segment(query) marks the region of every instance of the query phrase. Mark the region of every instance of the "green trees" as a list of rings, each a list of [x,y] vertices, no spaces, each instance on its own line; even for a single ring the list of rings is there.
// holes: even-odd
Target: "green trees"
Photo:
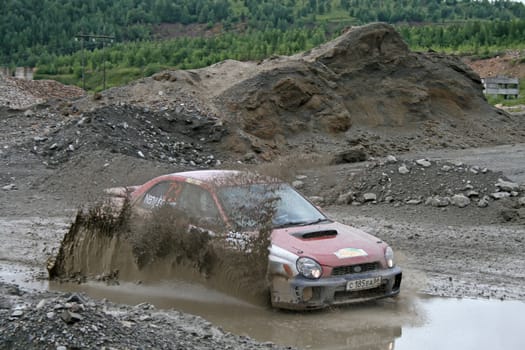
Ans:
[[[461,23],[453,23],[446,25],[439,25],[415,26],[403,25],[399,27],[400,32],[407,42],[411,47],[430,48],[445,50],[450,49],[474,53],[481,47],[498,47],[502,48],[517,47],[523,46],[523,40],[525,33],[525,20],[516,20],[506,21],[497,20],[493,21],[469,21]]]
[[[525,18],[525,6],[521,3],[505,0],[484,1],[461,0],[262,0],[85,0],[4,0],[0,17],[0,36],[2,40],[0,47],[0,64],[26,65],[39,59],[43,51],[52,54],[69,54],[80,48],[73,40],[75,34],[82,33],[115,35],[118,42],[151,40],[154,25],[163,23],[206,24],[210,27],[217,23],[222,23],[225,29],[262,30],[278,29],[282,31],[325,23],[347,23],[360,24],[376,21],[383,21],[396,24],[409,23],[446,23],[471,20],[484,21],[488,20],[511,21]],[[331,25],[332,30],[337,30],[337,25]]]
[[[118,43],[104,49],[101,42],[84,42],[90,70],[97,74],[100,63],[105,62],[113,69],[139,75],[166,67],[192,68],[199,67],[228,58],[237,59],[261,59],[273,54],[289,54],[310,48],[323,42],[346,25],[382,21],[395,24],[409,45],[415,48],[478,52],[482,48],[501,46],[522,46],[525,35],[525,6],[521,3],[504,0],[256,0],[8,0],[3,0],[0,15],[0,65],[38,66],[40,74],[65,76],[73,82],[79,71],[80,63],[80,43],[73,40],[77,33],[114,35]],[[192,24],[192,30],[213,29],[217,34],[212,38],[184,38],[152,43],[157,26],[166,23]],[[124,74],[116,74],[116,81],[122,81]]]
[[[145,75],[149,75],[167,68],[174,68],[187,69],[204,67],[226,59],[247,60],[256,60],[265,58],[275,54],[280,55],[288,55],[312,48],[326,41],[326,34],[323,28],[319,27],[311,29],[294,29],[283,31],[276,29],[271,29],[264,31],[253,30],[243,34],[227,33],[220,36],[205,38],[182,38],[157,42],[147,41],[141,42],[118,43],[108,47],[85,50],[86,69],[87,75],[95,77],[102,73],[102,64],[106,61],[106,68],[109,72],[108,86],[113,86],[133,80]],[[78,52],[68,55],[45,55],[38,63],[38,69],[37,78],[51,78],[70,83],[76,81],[80,84],[82,55]],[[100,84],[101,79],[94,78],[87,81],[87,88],[91,90],[97,90],[101,88]],[[126,72],[127,76],[123,76],[122,71]],[[110,76],[116,77],[113,81]]]

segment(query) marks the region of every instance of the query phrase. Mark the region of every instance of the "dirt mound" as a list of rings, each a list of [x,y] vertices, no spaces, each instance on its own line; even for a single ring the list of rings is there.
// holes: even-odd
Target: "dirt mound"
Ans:
[[[49,165],[57,165],[65,162],[77,154],[85,154],[100,150],[107,150],[112,153],[117,153],[147,159],[156,160],[176,165],[201,166],[212,166],[220,162],[216,156],[216,145],[226,133],[225,129],[214,121],[195,114],[186,113],[174,110],[157,111],[126,105],[104,107],[72,118],[65,122],[59,128],[51,129],[32,139],[30,148],[32,152],[44,158]]]
[[[465,58],[464,60],[481,78],[500,76],[508,76],[517,77],[521,79],[525,78],[525,50],[510,50],[502,54],[494,57],[483,59],[477,59]]]
[[[486,139],[490,129],[498,128],[503,115],[485,102],[479,77],[470,68],[454,57],[432,53],[412,53],[392,27],[384,24],[375,24],[353,28],[335,40],[304,54],[262,62],[261,73],[241,81],[223,92],[218,98],[238,120],[243,132],[255,140],[278,149],[285,149],[285,143],[305,141],[298,136],[305,134],[312,136],[316,143],[334,147],[341,147],[361,129],[369,130],[385,140],[409,149],[425,147],[424,142],[445,146],[455,146],[466,136],[470,136],[469,144],[478,143]],[[410,139],[413,135],[426,133],[426,141]],[[380,154],[382,150],[377,146],[371,153]]]
[[[349,146],[362,145],[369,155],[385,155],[391,152],[437,148],[477,147],[482,144],[497,144],[524,141],[525,129],[519,118],[511,116],[488,105],[483,95],[479,76],[458,58],[442,54],[411,52],[393,27],[381,22],[360,27],[353,27],[334,40],[309,51],[289,57],[281,56],[255,62],[224,61],[202,69],[183,71],[166,71],[124,87],[111,89],[102,93],[99,100],[85,99],[75,104],[80,109],[124,102],[159,110],[175,108],[194,111],[213,119],[217,118],[230,127],[230,134],[224,141],[224,147],[242,159],[244,155],[254,153],[257,160],[268,160],[292,152],[325,154],[343,150]]]
[[[0,76],[0,106],[5,106],[14,109],[24,109],[39,104],[43,103],[51,99],[72,99],[81,97],[85,95],[84,91],[77,87],[64,85],[56,81],[48,80],[25,80]]]
[[[519,116],[511,116],[488,105],[483,96],[479,76],[457,58],[441,54],[411,52],[398,33],[389,25],[378,23],[350,29],[334,40],[307,52],[288,57],[274,57],[258,62],[224,61],[202,69],[183,71],[165,71],[123,87],[113,88],[93,97],[86,97],[48,113],[49,118],[40,112],[33,114],[44,121],[37,124],[42,133],[26,145],[53,167],[80,153],[86,154],[101,149],[170,164],[196,166],[217,164],[216,159],[249,162],[267,161],[283,155],[300,154],[333,154],[358,146],[368,156],[383,156],[387,154],[441,148],[460,148],[525,141],[525,127]],[[16,83],[18,87],[9,93],[0,94],[8,102],[26,106],[42,101],[40,97],[70,97],[82,92],[47,82],[29,82],[4,79],[0,87]],[[17,95],[32,97],[29,101],[17,103]],[[59,123],[46,126],[45,119]]]

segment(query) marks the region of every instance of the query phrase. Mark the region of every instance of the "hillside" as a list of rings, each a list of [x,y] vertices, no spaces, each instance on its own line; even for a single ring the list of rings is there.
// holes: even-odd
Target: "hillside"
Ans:
[[[164,161],[176,157],[157,147],[170,142],[164,139],[165,131],[180,127],[183,134],[195,134],[204,143],[199,149],[213,149],[213,155],[223,160],[240,159],[249,162],[272,160],[279,156],[298,153],[324,156],[329,160],[335,153],[358,149],[368,156],[384,155],[390,152],[402,152],[435,148],[458,148],[522,141],[525,133],[522,121],[490,106],[483,96],[479,76],[458,58],[438,53],[417,53],[410,50],[392,26],[381,23],[352,28],[334,40],[309,51],[291,56],[280,56],[261,61],[242,62],[229,60],[201,69],[165,71],[122,87],[112,88],[99,94],[96,99],[87,97],[76,102],[63,112],[75,116],[80,111],[95,111],[88,118],[103,118],[102,123],[134,125],[136,121],[127,118],[147,118],[162,130],[153,132],[146,140],[131,138],[133,145],[124,147],[120,141],[113,146],[95,140],[86,147],[100,147],[135,156],[152,154]],[[69,128],[37,145],[39,149],[74,140],[78,121],[74,118]],[[76,154],[64,148],[61,152],[44,152],[47,156],[64,161]],[[111,141],[114,137],[104,138],[97,126],[95,135]],[[185,127],[176,120],[193,120]],[[113,132],[129,133],[117,126]],[[127,104],[136,109],[124,111]],[[120,109],[109,115],[111,108]],[[121,115],[115,121],[113,115]]]
[[[517,77],[521,79],[525,79],[525,62],[523,59],[524,52],[514,50],[510,50],[494,57],[483,59],[478,59],[466,58],[465,61],[476,73],[482,77],[509,76]]]
[[[163,31],[172,25],[185,28],[180,32],[191,32],[193,27],[203,31],[214,28],[214,33],[231,33],[276,30],[282,31],[320,26],[329,35],[348,25],[362,24],[379,21],[395,24],[409,24],[417,26],[433,23],[439,28],[448,23],[480,25],[497,22],[497,27],[476,31],[483,35],[481,46],[490,45],[490,37],[510,38],[522,33],[519,29],[525,17],[525,6],[518,2],[502,0],[491,1],[453,0],[442,1],[404,0],[373,0],[369,1],[349,0],[310,1],[246,0],[185,0],[174,2],[160,0],[144,1],[132,0],[103,1],[96,0],[81,4],[75,1],[39,0],[6,1],[0,14],[0,36],[3,40],[0,50],[0,65],[32,66],[53,63],[57,55],[72,54],[80,49],[79,42],[73,39],[79,34],[104,34],[114,36],[117,43],[140,41],[181,35]],[[90,50],[100,49],[104,46],[100,40],[97,44],[86,40],[86,47]],[[440,42],[444,36],[438,35],[431,39],[434,43],[452,45],[447,40]],[[453,29],[453,37],[460,41],[472,38],[457,36],[457,30]],[[506,25],[514,21],[518,23],[511,26]],[[422,38],[426,44],[429,38]]]

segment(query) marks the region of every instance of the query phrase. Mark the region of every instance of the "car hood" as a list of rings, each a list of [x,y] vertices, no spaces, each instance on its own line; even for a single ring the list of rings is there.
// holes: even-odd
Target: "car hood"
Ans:
[[[380,261],[384,258],[384,251],[386,244],[379,239],[358,229],[335,222],[333,223],[294,227],[274,230],[272,234],[272,243],[297,255],[313,258],[322,265],[329,266],[334,266],[349,265]]]

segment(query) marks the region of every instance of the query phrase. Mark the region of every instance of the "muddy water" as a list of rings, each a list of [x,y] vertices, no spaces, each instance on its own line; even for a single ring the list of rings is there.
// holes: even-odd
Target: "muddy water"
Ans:
[[[106,298],[121,303],[136,304],[147,301],[161,308],[173,308],[201,316],[226,330],[237,334],[250,336],[260,341],[269,341],[279,344],[311,349],[421,349],[524,349],[525,343],[522,333],[525,322],[525,303],[517,301],[475,300],[440,298],[433,298],[415,295],[402,295],[395,300],[382,300],[361,305],[304,313],[278,311],[262,305],[255,305],[209,289],[199,284],[178,281],[152,285],[141,285],[126,283],[116,286],[109,286],[99,283],[77,284],[50,284],[50,289],[82,291],[96,298]]]
[[[116,302],[131,304],[149,302],[160,308],[172,308],[201,316],[226,330],[237,334],[246,335],[261,341],[271,341],[275,343],[309,349],[423,349],[525,349],[525,339],[522,334],[525,323],[525,303],[516,301],[474,300],[464,300],[421,297],[416,292],[424,284],[414,272],[407,269],[401,296],[395,300],[384,300],[362,305],[305,313],[284,312],[270,309],[265,304],[253,304],[213,290],[186,276],[184,280],[173,279],[165,283],[152,282],[158,277],[171,274],[164,271],[149,271],[151,279],[140,276],[142,284],[122,283],[118,286],[108,286],[102,283],[68,284],[58,284],[34,278],[46,275],[42,262],[57,244],[57,237],[63,237],[64,223],[52,230],[44,229],[48,223],[31,220],[13,223],[9,220],[4,222],[3,234],[7,237],[0,249],[0,280],[15,283],[27,288],[83,291],[96,298],[107,298]],[[139,279],[138,275],[132,274],[130,280]],[[100,262],[113,260],[100,258]],[[10,228],[11,223],[17,227]]]
[[[423,347],[427,350],[438,349],[525,349],[525,340],[523,333],[525,326],[525,303],[518,301],[474,300],[431,298],[419,302],[420,306],[426,311],[428,321],[421,327],[407,327],[403,329],[403,336],[396,341],[396,349],[422,349]]]

